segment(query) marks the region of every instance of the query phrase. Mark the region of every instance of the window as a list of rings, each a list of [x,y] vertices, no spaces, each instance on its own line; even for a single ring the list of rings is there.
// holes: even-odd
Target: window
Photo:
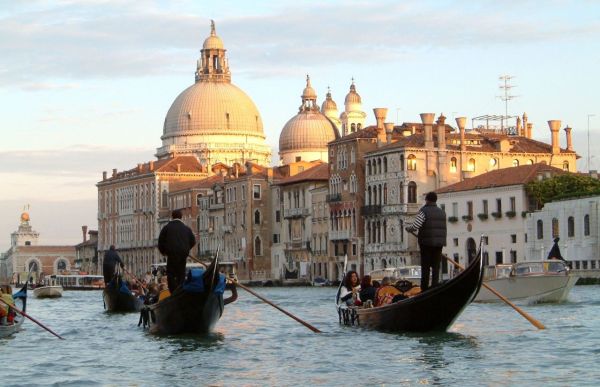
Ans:
[[[482,203],[483,210],[483,214],[488,215],[488,200],[483,200]]]
[[[584,217],[584,234],[585,236],[589,236],[590,234],[590,223],[589,216],[587,213]]]
[[[528,166],[529,165],[533,165],[534,163],[535,162],[531,159],[530,159],[526,162]]]
[[[474,172],[475,170],[475,159],[471,158],[472,159],[469,159],[467,167],[467,171]]]
[[[496,260],[496,264],[502,264],[503,262],[503,255],[502,251],[497,251],[495,252]]]
[[[408,185],[408,203],[417,203],[417,186],[415,182],[411,181]]]
[[[417,161],[415,156],[411,154],[411,155],[408,156],[407,161],[407,170],[416,170],[417,168]]]
[[[517,243],[517,235],[515,234],[511,234],[511,243]]]
[[[569,218],[568,216],[568,237],[573,237],[575,236],[575,232],[574,227],[575,227],[574,222],[574,217],[570,216]]]
[[[458,203],[454,202],[453,204],[452,202],[452,215],[453,217],[457,217],[458,215]]]
[[[489,246],[489,238],[488,236],[484,236],[483,239],[483,244],[487,246],[488,244]]]
[[[257,236],[254,241],[254,255],[257,256],[261,256],[262,254],[262,245],[260,237]]]
[[[58,271],[62,271],[66,270],[67,266],[66,262],[64,260],[60,260],[57,265],[57,269]]]
[[[459,239],[457,238],[453,238],[453,242],[454,246],[458,246],[459,244]]]
[[[557,218],[553,218],[552,221],[552,237],[555,238],[559,237],[560,234],[559,221]]]
[[[296,162],[300,162],[301,160],[301,156],[296,156],[295,159]]]
[[[496,209],[499,214],[503,213],[502,212],[502,200],[499,198],[497,198],[496,201]]]
[[[280,234],[273,234],[273,243],[279,243],[280,241]]]
[[[280,210],[277,210],[275,213],[275,220],[276,222],[280,222],[281,220],[281,215]]]
[[[491,158],[489,162],[491,168],[493,168],[497,166],[498,162],[499,161],[495,158]]]
[[[543,239],[543,222],[542,220],[538,220],[537,223],[537,239],[539,240]]]
[[[517,261],[517,252],[515,250],[511,250],[510,253],[511,263],[516,263]]]
[[[201,204],[202,195],[200,194],[199,193],[196,197],[196,202],[197,206],[200,206]]]
[[[455,173],[457,172],[457,159],[454,157],[452,157],[450,161],[450,172]]]
[[[254,224],[256,225],[260,225],[261,221],[261,215],[259,210],[256,210],[254,214]]]
[[[515,212],[516,210],[516,198],[514,197],[510,197],[510,211]]]
[[[564,161],[563,164],[562,168],[564,172],[565,171],[569,171],[569,163],[568,161]]]
[[[467,201],[467,215],[471,218],[469,219],[473,219],[473,202],[471,201]]]
[[[513,159],[512,164],[513,167],[515,167],[519,166],[519,161],[517,159]]]
[[[404,158],[404,154],[401,154],[400,157],[400,170],[403,171],[405,167]]]
[[[352,252],[353,256],[357,256],[357,246],[354,242],[352,245]]]
[[[164,189],[162,193],[162,198],[161,196],[162,202],[162,207],[168,207],[168,193],[166,189]]]
[[[261,186],[258,184],[254,184],[253,187],[253,198],[256,199],[261,199]]]
[[[246,194],[245,194],[246,192],[245,185],[242,185],[241,188],[241,200],[244,201],[246,200]]]

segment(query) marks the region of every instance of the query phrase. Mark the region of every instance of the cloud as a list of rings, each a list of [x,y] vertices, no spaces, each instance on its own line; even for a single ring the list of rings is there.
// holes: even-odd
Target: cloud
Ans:
[[[512,46],[590,38],[598,39],[600,24],[591,18],[572,23],[564,2],[550,2],[542,9],[535,2],[477,3],[456,1],[441,5],[435,1],[381,2],[343,1],[345,2],[301,4],[290,2],[261,14],[249,12],[241,2],[237,14],[229,8],[228,17],[217,21],[217,32],[224,40],[237,71],[247,72],[261,76],[281,76],[277,69],[287,66],[312,67],[342,63],[374,64],[383,61],[398,61],[410,52],[428,52],[435,49],[448,49],[475,46],[489,48],[500,45]],[[146,2],[65,1],[56,3],[37,2],[12,8],[0,15],[0,69],[0,87],[17,86],[27,90],[39,90],[56,78],[65,80],[64,85],[74,84],[71,80],[123,77],[154,76],[192,70],[191,55],[197,56],[202,41],[208,34],[208,12],[198,4],[186,2],[169,4]],[[536,14],[536,23],[530,18],[516,17],[520,14]]]

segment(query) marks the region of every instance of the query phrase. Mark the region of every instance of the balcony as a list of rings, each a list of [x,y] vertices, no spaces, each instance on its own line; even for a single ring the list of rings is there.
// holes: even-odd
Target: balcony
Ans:
[[[285,245],[285,249],[288,250],[308,250],[309,248],[309,243],[306,241],[294,241],[292,242],[286,242]]]
[[[341,201],[341,194],[339,193],[335,193],[337,194],[327,194],[326,199],[327,202],[337,202]]]
[[[310,210],[307,208],[292,208],[288,209],[284,209],[284,218],[294,218],[305,217],[310,215]]]
[[[350,238],[350,230],[330,230],[329,233],[329,239],[332,240],[349,240]]]
[[[209,210],[213,210],[224,209],[224,203],[214,203],[209,205]]]
[[[361,211],[363,216],[369,216],[380,215],[382,212],[382,206],[380,205],[369,205],[361,207]]]

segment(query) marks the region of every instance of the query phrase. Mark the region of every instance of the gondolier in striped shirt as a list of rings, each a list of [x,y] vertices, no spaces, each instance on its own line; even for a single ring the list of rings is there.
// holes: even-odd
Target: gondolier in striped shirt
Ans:
[[[419,211],[413,223],[406,227],[407,232],[418,233],[418,240],[421,256],[421,290],[424,291],[431,287],[436,286],[439,282],[439,277],[442,249],[446,244],[447,229],[446,224],[446,214],[441,208],[437,206],[437,194],[434,192],[429,192],[425,197],[426,204]],[[431,286],[429,285],[430,273],[431,269]]]

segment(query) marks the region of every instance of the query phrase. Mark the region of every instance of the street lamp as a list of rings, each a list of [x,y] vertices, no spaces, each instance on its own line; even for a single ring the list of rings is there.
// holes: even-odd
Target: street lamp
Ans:
[[[587,161],[588,173],[590,169],[590,118],[596,115],[594,114],[588,114],[587,117]]]

